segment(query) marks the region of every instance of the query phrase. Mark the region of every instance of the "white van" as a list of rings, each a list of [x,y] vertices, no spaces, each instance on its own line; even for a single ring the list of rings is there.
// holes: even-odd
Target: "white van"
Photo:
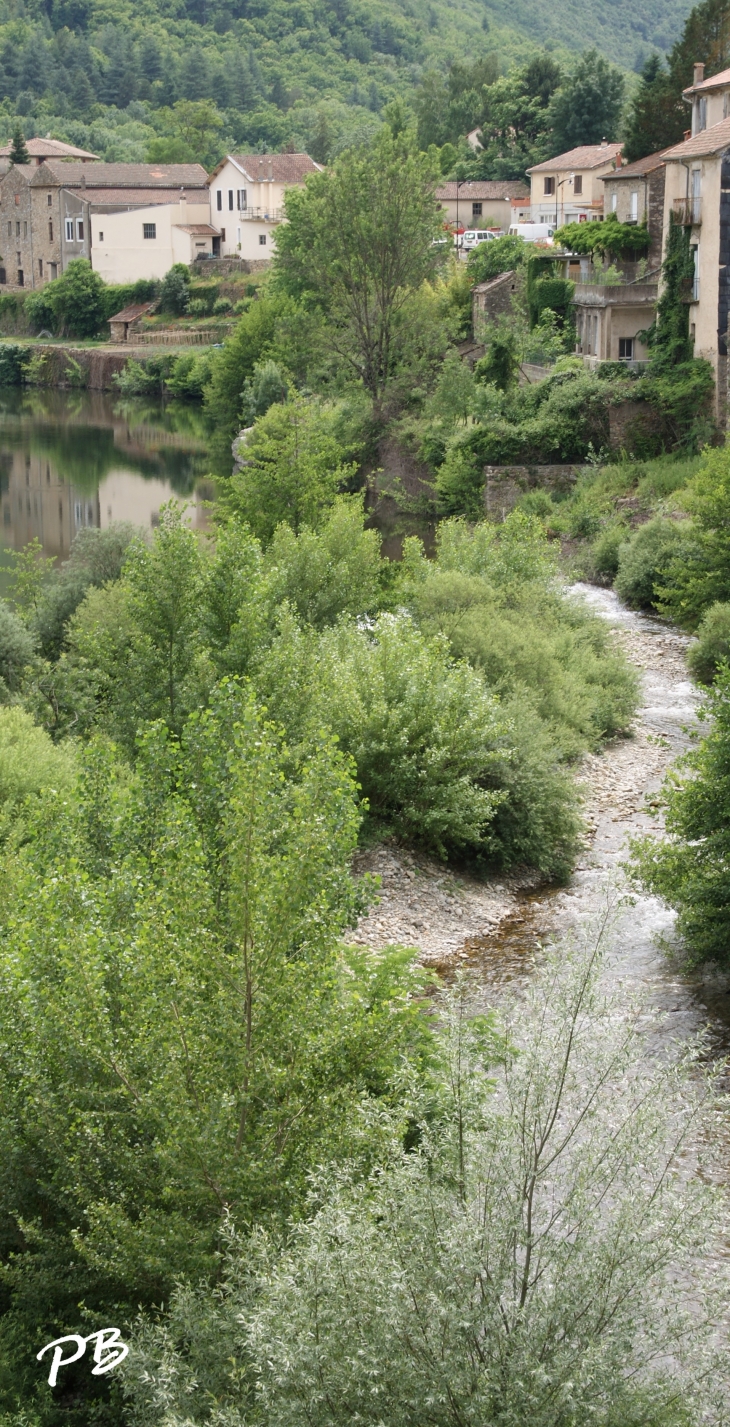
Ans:
[[[463,233],[461,241],[461,245],[465,250],[470,250],[476,247],[483,242],[493,240],[499,235],[491,230],[468,230]]]
[[[518,236],[528,242],[538,242],[552,245],[555,229],[554,225],[527,222],[511,225],[509,231],[510,235]]]

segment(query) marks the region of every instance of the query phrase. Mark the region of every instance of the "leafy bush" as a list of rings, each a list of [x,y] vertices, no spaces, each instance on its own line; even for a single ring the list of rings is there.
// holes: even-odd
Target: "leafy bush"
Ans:
[[[31,626],[44,656],[50,660],[58,657],[65,643],[68,623],[92,586],[99,587],[120,578],[126,552],[137,531],[131,524],[115,522],[103,530],[92,527],[81,529],[74,538],[68,560],[59,569],[52,571],[43,588],[32,617]]]
[[[252,376],[245,381],[241,395],[241,420],[244,427],[252,425],[258,417],[264,416],[271,406],[285,401],[289,391],[288,383],[279,366],[272,359],[255,364]]]
[[[177,360],[172,354],[160,354],[138,361],[133,358],[129,358],[120,372],[113,374],[112,382],[123,395],[161,394]]]
[[[206,389],[211,381],[216,355],[212,350],[208,349],[201,352],[192,351],[183,353],[176,357],[169,372],[164,378],[165,390],[173,395],[190,400],[202,400]]]
[[[293,395],[286,402],[273,405],[256,423],[239,445],[240,468],[231,477],[223,496],[226,507],[249,524],[256,535],[264,541],[270,540],[279,524],[286,521],[295,531],[305,525],[315,529],[356,469],[355,465],[346,461],[347,452],[339,437],[337,411]]]
[[[718,674],[718,667],[721,661],[730,659],[730,603],[715,602],[704,614],[697,629],[697,640],[689,648],[687,660],[691,672],[696,680],[705,685],[711,686]]]
[[[472,520],[478,520],[484,517],[484,502],[485,480],[483,464],[475,452],[456,445],[448,451],[437,472],[435,483],[440,511],[448,515],[463,515]]]
[[[71,260],[61,276],[47,284],[41,294],[53,313],[55,332],[81,338],[96,336],[102,328],[106,318],[105,297],[105,283],[86,258],[76,258]]]
[[[694,629],[707,608],[717,602],[730,603],[730,447],[704,450],[698,471],[687,487],[681,503],[692,515],[691,539],[666,570],[660,594],[661,609],[681,624]]]
[[[6,602],[0,601],[0,677],[3,697],[19,689],[24,669],[31,663],[34,651],[34,642],[32,636],[20,617],[10,609]]]
[[[195,298],[188,301],[187,312],[188,316],[196,318],[207,316],[209,312],[209,308],[208,303],[203,299]]]
[[[617,521],[607,525],[595,539],[591,548],[591,557],[593,568],[596,574],[605,578],[611,582],[615,579],[619,566],[620,551],[622,546],[626,542],[627,530],[625,524]]]
[[[225,315],[229,313],[233,310],[233,303],[228,297],[218,297],[213,305],[212,309],[213,315]]]
[[[526,263],[528,255],[528,245],[520,236],[505,234],[494,240],[480,243],[469,254],[467,268],[470,281],[473,285],[487,281],[506,271],[519,268]]]
[[[190,271],[185,264],[179,263],[174,265],[165,275],[161,284],[159,305],[161,312],[177,316],[182,316],[187,312],[189,304]]]
[[[133,283],[106,285],[103,294],[105,321],[129,305],[148,303],[156,301],[160,295],[161,285],[158,280],[150,279],[140,279]]]
[[[690,964],[714,961],[725,969],[730,961],[730,888],[727,872],[730,849],[730,669],[720,668],[708,697],[708,707],[699,714],[711,721],[709,733],[683,759],[664,784],[663,793],[668,839],[660,841],[653,837],[635,840],[633,848],[635,875],[642,885],[678,910],[677,926]]]
[[[0,387],[20,385],[23,381],[24,369],[31,354],[31,349],[15,343],[4,342],[0,344]]]
[[[619,551],[615,588],[621,599],[631,606],[643,609],[657,608],[664,577],[683,539],[685,533],[678,523],[662,518],[656,518],[639,528],[630,539],[620,546]]]
[[[50,283],[44,287],[28,293],[25,300],[25,312],[31,330],[37,333],[45,329],[51,332],[56,332],[56,314],[51,300]]]
[[[69,747],[55,748],[45,731],[37,726],[31,716],[20,707],[0,707],[0,806],[4,811],[31,796],[51,787],[59,792],[69,791],[74,781],[76,771],[73,755]]]

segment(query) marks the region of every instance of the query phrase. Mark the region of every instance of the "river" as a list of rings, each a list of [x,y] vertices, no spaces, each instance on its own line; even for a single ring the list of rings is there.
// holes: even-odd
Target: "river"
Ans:
[[[643,1001],[661,1020],[661,1037],[683,1040],[701,1028],[709,1028],[713,1051],[724,1054],[730,1050],[730,997],[727,977],[686,974],[671,953],[675,915],[655,897],[627,889],[623,868],[630,838],[643,832],[662,833],[662,818],[654,798],[670,765],[689,746],[692,730],[698,728],[699,693],[688,677],[685,660],[688,637],[657,619],[625,609],[612,591],[578,585],[571,592],[609,622],[641,678],[641,697],[631,737],[614,740],[602,753],[585,757],[580,772],[585,792],[586,848],[566,888],[538,888],[526,877],[486,883],[448,872],[428,859],[390,849],[373,851],[360,858],[362,870],[378,873],[383,878],[380,902],[357,926],[356,941],[379,949],[391,941],[418,947],[422,963],[446,974],[456,966],[470,966],[492,1002],[513,991],[531,974],[544,944],[596,922],[608,903],[630,895],[630,901],[616,907],[608,974],[622,983],[628,996],[639,989]]]
[[[206,526],[214,487],[208,475],[207,434],[200,408],[180,404],[168,405],[148,399],[121,400],[102,393],[74,392],[27,388],[0,388],[0,483],[3,547],[19,550],[36,537],[47,555],[63,561],[77,532],[87,526],[105,527],[115,521],[127,521],[148,530],[158,524],[161,504],[175,496],[188,502],[188,518],[197,528]]]

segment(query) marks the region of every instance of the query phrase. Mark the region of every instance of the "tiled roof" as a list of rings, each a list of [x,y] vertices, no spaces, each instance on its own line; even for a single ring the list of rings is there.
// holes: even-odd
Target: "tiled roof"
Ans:
[[[508,200],[512,197],[526,198],[530,195],[525,185],[519,181],[471,181],[458,183],[458,200]],[[435,195],[440,201],[455,200],[457,196],[457,181],[449,181],[436,189]]]
[[[534,166],[527,170],[528,174],[554,171],[558,169],[588,169],[599,166],[615,158],[622,150],[622,143],[605,143],[599,145],[581,146]]]
[[[76,185],[64,185],[80,199],[87,199],[93,209],[100,209],[104,207],[126,208],[131,207],[138,208],[178,204],[181,198],[197,206],[208,207],[207,190],[191,190],[143,188],[138,189],[118,188],[86,188]]]
[[[703,80],[699,84],[690,86],[683,90],[683,95],[689,95],[709,91],[715,88],[719,88],[730,84],[730,69],[725,69],[717,74]]]
[[[33,158],[51,158],[89,160],[99,159],[97,155],[58,140],[47,138],[32,138],[25,141],[28,154]],[[12,146],[8,144],[0,148],[0,156],[9,156]]]
[[[45,186],[50,182],[59,183],[66,187],[86,187],[154,189],[207,188],[207,173],[200,164],[144,164],[96,162],[84,164],[48,159],[36,169],[31,182],[36,186]]]
[[[614,179],[641,177],[664,165],[666,151],[663,150],[645,157],[630,164],[620,166],[614,172],[602,176],[601,181],[605,182]]]
[[[685,160],[721,152],[725,149],[730,147],[730,117],[693,136],[679,144],[667,149],[664,154],[665,160]]]
[[[260,178],[267,179],[271,176],[274,181],[282,183],[301,183],[309,173],[322,171],[322,166],[317,164],[307,153],[285,154],[268,154],[230,155],[234,162],[244,171],[251,181],[256,181]],[[220,170],[221,164],[215,172]]]
[[[179,230],[184,231],[193,236],[203,237],[208,236],[220,236],[219,230],[208,224],[201,223],[202,224],[178,224],[172,225]]]
[[[109,318],[108,322],[125,322],[130,323],[146,313],[152,310],[156,304],[153,302],[142,304],[134,304],[127,307]]]

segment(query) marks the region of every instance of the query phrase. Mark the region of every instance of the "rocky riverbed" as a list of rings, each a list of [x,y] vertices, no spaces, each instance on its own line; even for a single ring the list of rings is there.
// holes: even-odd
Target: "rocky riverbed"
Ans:
[[[692,728],[697,726],[698,692],[688,677],[685,660],[688,638],[657,619],[626,610],[611,591],[576,585],[572,593],[610,622],[615,637],[640,672],[642,695],[631,736],[612,742],[602,753],[585,757],[581,769],[586,827],[586,849],[567,888],[541,888],[535,879],[511,877],[485,883],[447,869],[435,862],[391,847],[359,855],[357,869],[381,876],[379,902],[359,922],[353,940],[376,949],[393,942],[416,947],[423,963],[443,972],[470,963],[495,999],[509,985],[529,974],[544,942],[590,922],[611,897],[616,902],[627,890],[622,869],[631,836],[648,831],[661,836],[662,825],[656,797],[667,769],[688,745]],[[674,914],[654,897],[633,894],[617,915],[612,975],[643,989],[653,1007],[671,1018],[671,1035],[686,1035],[709,1021],[719,1047],[729,1042],[730,998],[725,981],[709,974],[693,981],[674,968],[658,944],[672,934]]]

